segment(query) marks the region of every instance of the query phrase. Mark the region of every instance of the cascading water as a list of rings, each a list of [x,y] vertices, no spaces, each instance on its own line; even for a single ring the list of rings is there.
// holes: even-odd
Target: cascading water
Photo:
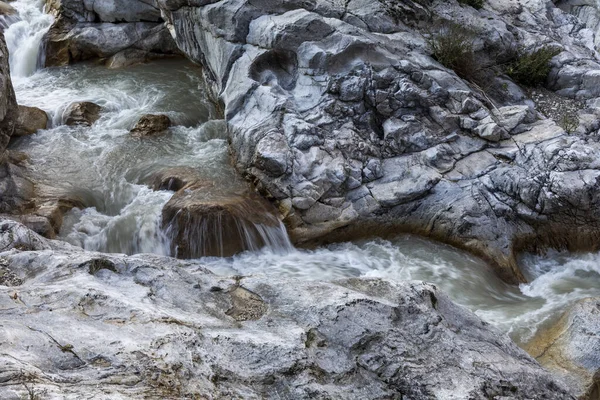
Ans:
[[[62,239],[87,249],[106,252],[175,254],[185,249],[172,241],[182,231],[189,242],[185,244],[193,257],[205,254],[226,255],[224,241],[229,238],[218,212],[214,218],[181,223],[175,216],[189,217],[183,211],[163,222],[163,209],[173,198],[173,191],[151,189],[148,185],[156,171],[176,167],[188,167],[204,180],[216,183],[212,189],[198,192],[210,196],[239,196],[240,179],[229,164],[224,122],[213,120],[215,113],[203,90],[196,67],[181,61],[167,61],[115,71],[96,65],[80,65],[56,69],[36,70],[38,49],[53,18],[42,13],[40,0],[18,0],[12,4],[19,12],[18,17],[4,17],[5,33],[10,51],[14,85],[19,103],[44,109],[52,119],[51,128],[15,141],[11,148],[28,153],[31,173],[41,188],[56,197],[78,198],[87,208],[73,210],[66,215],[60,235]],[[521,263],[531,283],[517,287],[502,283],[484,262],[454,249],[408,235],[389,240],[372,240],[334,245],[314,250],[293,250],[279,221],[253,220],[252,209],[240,213],[248,221],[236,220],[229,225],[247,242],[243,247],[251,250],[229,258],[205,257],[200,261],[219,274],[263,274],[322,280],[361,276],[424,280],[437,284],[459,303],[465,305],[521,342],[527,341],[539,326],[557,318],[562,310],[583,297],[600,296],[600,254],[570,255],[551,253],[544,257],[525,256]],[[140,116],[148,113],[166,113],[177,125],[166,135],[154,138],[132,138],[128,131]],[[90,128],[63,126],[65,108],[75,101],[91,101],[103,107],[101,118]],[[260,250],[254,244],[262,242],[271,246]]]
[[[54,21],[52,16],[43,12],[43,0],[19,0],[10,4],[17,10],[17,16],[6,16],[0,24],[4,29],[5,37],[10,54],[10,62],[11,74],[14,80],[30,76],[41,66],[43,66],[43,52],[40,51],[43,38]]]

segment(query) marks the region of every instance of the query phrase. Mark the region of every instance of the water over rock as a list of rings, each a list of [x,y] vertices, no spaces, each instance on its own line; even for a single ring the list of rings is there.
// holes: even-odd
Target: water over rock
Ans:
[[[600,298],[589,298],[579,302],[563,315],[559,321],[548,329],[541,330],[527,347],[528,352],[538,360],[542,365],[563,378],[568,386],[572,388],[579,399],[592,400],[600,398]]]
[[[286,231],[277,217],[277,210],[264,199],[250,191],[239,193],[223,193],[218,190],[211,190],[215,185],[196,181],[183,187],[165,205],[162,213],[163,227],[171,241],[171,255],[185,259],[206,256],[228,257],[246,250],[257,250],[267,245],[283,248],[289,247]]]
[[[38,108],[19,105],[18,108],[18,117],[13,136],[24,136],[36,133],[39,130],[46,129],[48,124],[48,116],[46,112]]]
[[[377,399],[387,398],[446,399],[522,398],[573,399],[569,392],[503,334],[453,302],[433,285],[419,282],[392,282],[376,279],[350,279],[322,283],[263,277],[218,277],[198,264],[150,255],[124,256],[86,252],[60,242],[46,240],[13,221],[0,221],[0,330],[4,339],[0,344],[0,398],[19,399],[26,395],[28,388],[44,398],[78,399],[83,397],[106,398],[284,398],[305,399],[346,398]]]

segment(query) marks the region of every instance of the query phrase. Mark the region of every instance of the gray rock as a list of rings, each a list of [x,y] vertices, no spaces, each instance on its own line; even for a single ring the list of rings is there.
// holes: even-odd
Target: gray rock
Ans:
[[[446,399],[523,398],[573,399],[566,389],[504,335],[454,303],[433,285],[417,282],[389,282],[376,279],[350,279],[327,283],[275,279],[262,276],[228,278],[215,276],[198,264],[150,255],[128,257],[87,252],[41,238],[15,223],[0,221],[0,327],[4,339],[0,344],[0,398],[17,399],[27,395],[27,387],[45,398],[208,398],[379,399],[383,398]],[[21,251],[14,241],[22,241],[33,251]]]

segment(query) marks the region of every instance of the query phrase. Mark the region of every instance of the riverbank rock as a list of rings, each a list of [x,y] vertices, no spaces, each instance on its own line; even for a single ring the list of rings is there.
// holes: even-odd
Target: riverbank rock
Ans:
[[[0,276],[7,277],[0,285],[0,330],[4,339],[0,343],[0,398],[20,399],[31,389],[41,397],[68,399],[92,398],[163,399],[199,398],[214,399],[238,398],[349,399],[411,398],[416,399],[517,398],[574,399],[571,395],[530,357],[501,333],[451,301],[433,285],[417,282],[391,282],[375,279],[352,279],[321,283],[264,277],[222,277],[211,274],[199,264],[149,255],[131,257],[85,252],[59,242],[45,240],[16,223],[1,221],[0,228]]]
[[[79,125],[90,126],[100,118],[100,112],[102,111],[102,107],[92,102],[76,102],[69,105],[62,115],[66,125]]]
[[[3,33],[0,36],[0,165],[4,164],[7,160],[7,156],[5,151],[10,139],[14,132],[18,116],[18,108],[14,91],[10,75],[9,59],[9,55]]]
[[[133,0],[129,1],[114,0],[97,2],[89,2],[81,0],[46,0],[46,8],[57,19],[50,29],[46,41],[46,66],[60,66],[91,59],[108,59],[118,54],[120,60],[128,52],[137,52],[138,60],[141,53],[145,59],[151,59],[165,55],[180,54],[161,17],[160,10],[151,2]],[[109,61],[109,65],[114,64],[115,60]]]
[[[138,137],[154,136],[159,135],[166,132],[171,125],[171,119],[166,115],[155,115],[149,114],[141,117],[136,124],[134,128],[130,131],[133,136]]]
[[[285,230],[277,217],[277,210],[264,199],[250,191],[239,193],[220,193],[219,185],[211,184],[197,183],[193,185],[188,185],[179,190],[165,205],[162,212],[163,229],[171,241],[171,254],[177,258],[186,259],[210,256],[228,257],[246,250],[258,250],[266,245],[282,246],[289,245]],[[211,186],[217,186],[216,190],[211,190]]]
[[[295,242],[351,239],[369,234],[409,231],[453,244],[487,259],[507,282],[525,281],[516,263],[517,252],[550,246],[571,249],[600,248],[600,167],[594,155],[600,153],[598,126],[582,123],[570,134],[554,120],[543,117],[522,89],[499,69],[474,84],[434,60],[428,41],[437,27],[455,24],[474,31],[474,54],[483,69],[510,61],[515,48],[535,49],[542,43],[562,50],[553,60],[546,86],[558,95],[586,103],[577,117],[582,121],[595,121],[600,65],[592,30],[575,16],[562,11],[552,0],[514,1],[487,0],[480,10],[455,1],[395,2],[252,1],[238,0],[204,3],[158,2],[178,45],[190,59],[204,66],[206,81],[223,104],[236,168],[264,194],[277,201]]]
[[[18,108],[18,117],[14,133],[14,136],[24,136],[33,134],[40,130],[46,129],[48,124],[48,116],[45,111],[38,108],[19,105]]]
[[[542,365],[563,378],[568,386],[573,389],[576,396],[582,400],[594,400],[600,398],[600,298],[587,298],[575,304],[571,310],[567,311],[555,325],[546,330],[541,331],[526,348]]]

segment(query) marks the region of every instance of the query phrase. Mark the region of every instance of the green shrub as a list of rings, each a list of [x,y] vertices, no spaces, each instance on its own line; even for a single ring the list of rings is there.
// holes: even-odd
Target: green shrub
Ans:
[[[477,70],[476,65],[473,47],[473,43],[475,35],[474,32],[455,24],[453,24],[443,28],[437,33],[431,35],[428,41],[433,57],[444,66],[453,70],[461,77],[468,80],[472,80]]]
[[[484,4],[484,0],[459,0],[457,1],[461,4],[464,4],[472,7],[476,9],[480,9],[482,8]]]
[[[557,48],[545,46],[530,53],[520,53],[515,61],[509,64],[506,73],[515,81],[527,86],[537,86],[543,84],[546,80],[551,69],[550,60],[562,51]]]

